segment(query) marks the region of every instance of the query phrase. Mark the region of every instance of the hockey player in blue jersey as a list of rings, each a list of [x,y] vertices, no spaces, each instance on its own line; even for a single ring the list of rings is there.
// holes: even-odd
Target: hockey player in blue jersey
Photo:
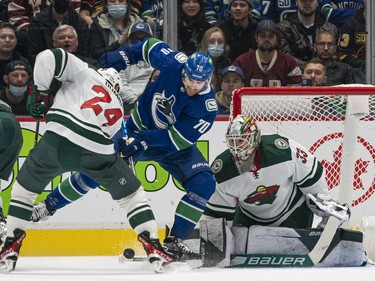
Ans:
[[[124,46],[117,51],[104,54],[100,59],[101,67],[113,67],[118,70],[125,69],[128,65],[133,64],[140,60],[144,60],[161,72],[158,78],[146,88],[144,93],[139,99],[132,114],[128,119],[126,127],[131,143],[120,140],[119,150],[126,159],[132,157],[135,161],[156,161],[177,180],[185,188],[186,192],[177,206],[174,223],[170,232],[164,241],[169,250],[174,250],[177,256],[183,259],[191,257],[193,253],[183,242],[191,233],[203,212],[206,203],[215,189],[215,182],[210,168],[206,160],[195,145],[196,141],[211,128],[217,113],[217,105],[209,82],[211,78],[213,67],[211,59],[208,55],[201,53],[195,53],[188,58],[184,53],[171,50],[167,44],[154,38],[141,42],[130,47]],[[97,187],[96,183],[81,173],[76,173],[54,190],[40,206],[35,206],[33,220],[44,218],[73,200],[68,200],[61,194],[72,192],[77,195],[75,199],[79,198],[91,188]]]

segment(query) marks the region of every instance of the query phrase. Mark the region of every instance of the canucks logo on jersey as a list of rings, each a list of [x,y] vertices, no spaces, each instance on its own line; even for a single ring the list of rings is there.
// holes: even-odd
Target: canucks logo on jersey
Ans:
[[[152,113],[154,121],[156,125],[159,129],[167,129],[170,124],[174,124],[176,122],[176,118],[174,114],[172,109],[174,104],[176,100],[175,96],[173,95],[168,98],[165,97],[165,92],[161,93],[155,92],[152,103]]]

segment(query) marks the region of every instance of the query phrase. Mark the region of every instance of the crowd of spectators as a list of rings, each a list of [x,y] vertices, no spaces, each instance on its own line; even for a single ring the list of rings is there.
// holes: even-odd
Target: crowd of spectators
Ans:
[[[241,87],[257,87],[323,85],[331,86],[342,84],[365,83],[365,57],[366,35],[365,0],[299,0],[277,1],[242,0],[177,0],[177,39],[178,49],[188,55],[198,51],[210,54],[214,64],[214,73],[211,83],[221,107],[219,114],[228,114],[232,90]],[[38,1],[20,0],[1,0],[0,11],[0,52],[1,98],[15,108],[24,100],[20,96],[14,97],[15,87],[22,87],[32,82],[32,70],[36,55],[45,49],[58,47],[76,55],[92,66],[98,68],[100,56],[125,44],[131,45],[151,36],[162,39],[163,15],[163,0],[42,0]],[[133,104],[149,82],[153,69],[141,61],[138,65],[121,73],[127,94],[122,95],[128,104]],[[17,69],[18,78],[12,76],[12,69]],[[57,89],[59,84],[50,87]]]

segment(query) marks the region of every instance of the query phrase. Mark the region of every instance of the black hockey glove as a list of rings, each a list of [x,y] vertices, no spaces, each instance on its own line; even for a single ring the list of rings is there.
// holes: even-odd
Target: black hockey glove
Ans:
[[[122,138],[119,142],[119,152],[120,150],[122,158],[127,158],[136,156],[140,154],[144,151],[148,149],[148,145],[147,142],[144,137],[144,134],[139,132],[135,132],[135,138],[123,139]]]
[[[36,119],[40,119],[44,117],[48,110],[51,102],[51,98],[49,96],[47,91],[40,91],[38,90],[36,85],[34,85],[29,87],[29,93],[26,106],[31,116],[35,118]]]

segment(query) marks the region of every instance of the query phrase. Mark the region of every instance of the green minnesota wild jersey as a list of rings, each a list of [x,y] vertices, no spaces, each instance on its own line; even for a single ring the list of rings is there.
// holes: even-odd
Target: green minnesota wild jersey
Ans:
[[[34,68],[34,83],[39,90],[48,90],[53,77],[62,82],[62,86],[56,94],[52,106],[49,110],[46,117],[46,131],[51,131],[86,149],[96,153],[108,155],[114,153],[114,145],[111,138],[115,133],[121,129],[121,125],[123,118],[123,107],[121,99],[118,93],[106,79],[95,70],[89,67],[88,64],[71,54],[66,52],[62,49],[46,50],[38,54]]]
[[[214,161],[211,166],[217,182],[216,189],[206,206],[205,215],[211,217],[220,217],[225,218],[229,221],[233,220],[237,205],[246,216],[262,225],[279,226],[295,210],[305,202],[305,193],[327,193],[328,191],[325,179],[325,171],[320,163],[306,148],[294,141],[278,135],[262,135],[260,144],[260,148],[256,153],[254,165],[245,162],[239,163],[234,160],[229,150],[224,151]]]

